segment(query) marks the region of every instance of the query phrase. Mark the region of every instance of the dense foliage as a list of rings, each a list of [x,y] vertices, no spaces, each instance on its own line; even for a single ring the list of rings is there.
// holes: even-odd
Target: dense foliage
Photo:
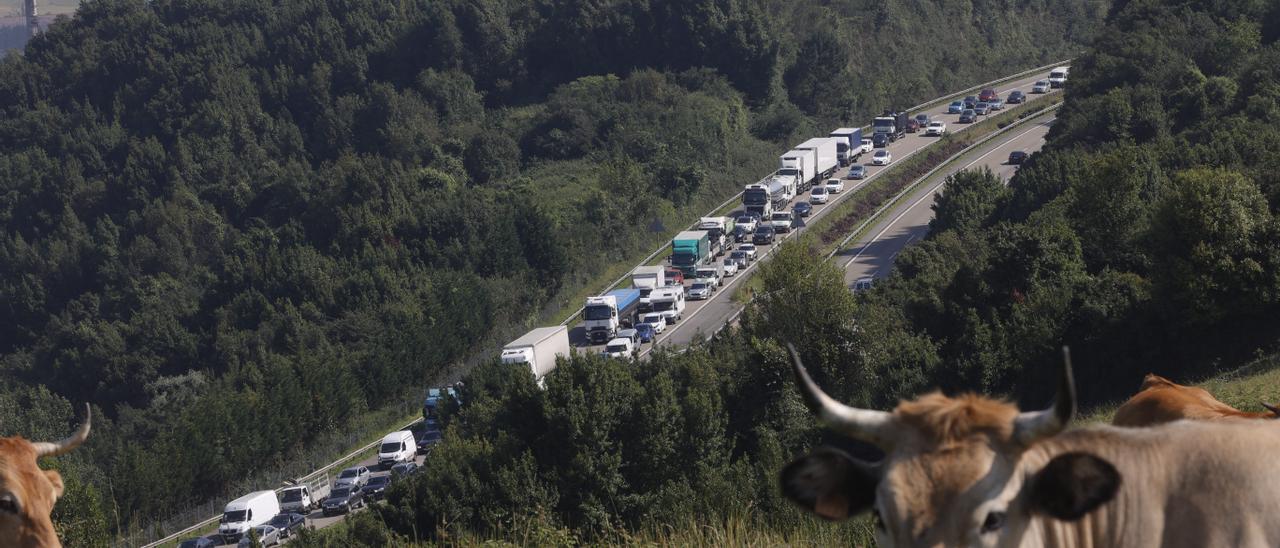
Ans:
[[[61,522],[69,538],[96,538],[246,486],[236,484],[304,454],[320,434],[344,430],[367,411],[408,399],[451,367],[528,326],[596,279],[606,265],[640,255],[695,215],[772,169],[776,153],[792,141],[864,118],[890,103],[900,106],[1073,53],[1094,31],[1106,3],[1055,0],[1015,6],[996,1],[790,3],[759,0],[362,0],[348,1],[94,0],[0,63],[0,400],[6,433],[55,438],[69,426],[80,401],[95,404],[94,442],[62,463],[70,485],[92,485],[59,506],[60,514],[90,517]],[[639,479],[646,496],[602,473],[579,480],[614,486],[626,505],[600,515],[603,498],[571,500],[565,484],[544,502],[590,528],[630,520],[655,504],[632,498],[677,498],[669,477]],[[644,398],[651,383],[705,373],[697,367],[659,368],[618,384],[619,393]],[[722,464],[745,446],[727,442],[704,450]],[[598,373],[585,370],[558,382],[590,383]],[[717,470],[690,483],[731,481]]]

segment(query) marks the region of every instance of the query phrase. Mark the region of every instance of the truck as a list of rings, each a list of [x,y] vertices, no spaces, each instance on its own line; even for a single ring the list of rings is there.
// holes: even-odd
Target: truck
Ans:
[[[700,230],[706,230],[710,239],[714,255],[718,256],[724,254],[731,246],[732,242],[731,235],[736,221],[730,217],[720,216],[722,217],[701,217],[697,228]]]
[[[665,274],[666,268],[662,266],[642,266],[636,268],[632,273],[632,287],[640,290],[641,296],[640,312],[643,313],[651,310],[650,305],[650,294],[653,289],[658,288],[665,287],[667,283]]]
[[[655,290],[653,294],[653,312],[661,314],[664,320],[668,324],[673,324],[682,319],[685,306],[685,291],[683,287],[671,287]]]
[[[785,182],[793,178],[791,197],[808,190],[817,175],[816,166],[817,160],[815,151],[810,149],[793,149],[780,157],[780,166],[775,177]]]
[[[891,142],[905,135],[906,131],[908,116],[907,112],[895,112],[891,110],[886,110],[881,116],[873,119],[873,134],[885,134],[886,138]]]
[[[830,133],[829,136],[837,139],[837,157],[841,166],[847,166],[855,162],[863,152],[862,143],[862,132],[861,128],[840,128]]]
[[[280,504],[280,512],[285,513],[297,513],[306,515],[318,507],[321,501],[328,497],[331,490],[331,482],[328,473],[323,473],[308,477],[285,481],[289,486],[282,489],[279,496]]]
[[[758,214],[763,219],[767,219],[773,212],[775,201],[773,197],[774,193],[771,189],[772,181],[768,182],[756,183],[746,186],[743,192],[743,203],[745,211]],[[776,183],[779,189],[782,189],[782,183]]]
[[[1052,69],[1049,75],[1048,80],[1051,88],[1062,88],[1068,79],[1070,67],[1068,66],[1062,66]]]
[[[584,309],[584,326],[592,343],[601,344],[615,337],[620,329],[632,327],[639,310],[640,290],[633,288],[611,290],[602,296],[588,297]]]
[[[707,263],[711,258],[711,247],[709,234],[702,230],[691,230],[679,233],[672,241],[672,248],[673,252],[670,259],[673,266],[680,269],[686,278],[692,278],[696,267]]]
[[[556,368],[557,357],[570,357],[570,344],[567,326],[553,326],[536,328],[504,346],[501,352],[501,362],[505,364],[526,365],[531,371],[539,386],[544,386],[544,377]]]
[[[224,544],[236,544],[251,528],[268,523],[274,516],[280,512],[280,505],[275,491],[269,490],[264,490],[251,493],[229,502],[226,506],[218,529],[218,533]]]
[[[814,184],[819,183],[831,177],[840,165],[838,155],[838,146],[840,139],[832,137],[824,137],[820,138],[812,138],[797,146],[795,150],[813,150],[815,162],[814,168],[815,174],[814,179],[810,180],[804,188],[808,188]]]

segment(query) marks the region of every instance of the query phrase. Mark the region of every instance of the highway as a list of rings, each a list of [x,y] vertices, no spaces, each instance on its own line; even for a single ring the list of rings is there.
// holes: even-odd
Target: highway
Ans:
[[[639,356],[644,357],[657,346],[683,348],[700,336],[710,336],[723,326],[743,306],[730,298],[737,284],[755,268],[754,264],[746,270],[727,280],[724,286],[710,299],[703,301],[687,301],[683,320],[671,326],[653,343],[642,348]],[[842,201],[879,176],[887,167],[869,166],[870,154],[864,154],[859,160],[867,169],[867,178],[859,181],[846,180],[846,192],[835,195],[839,198],[826,205],[815,205],[812,214],[804,221],[810,225]],[[1022,108],[1026,105],[1060,92],[1056,90],[1049,94],[1030,94],[1031,88],[1035,81],[1048,77],[1046,72],[1009,82],[996,89],[1003,99],[1010,91],[1020,90],[1027,94],[1028,102],[1021,105],[1008,105],[999,113]],[[935,141],[937,137],[927,137],[919,133],[909,134],[888,146],[894,163],[900,162]],[[970,125],[957,123],[958,114],[946,114],[947,107],[945,103],[923,111],[933,119],[946,122],[948,132],[965,131]],[[584,339],[583,330],[580,323],[571,330],[571,338],[577,347]],[[763,261],[773,246],[759,246],[757,264]],[[849,168],[840,168],[834,176],[843,178]],[[580,347],[579,351],[600,351],[600,347]],[[805,231],[802,227],[785,236],[789,238]],[[809,199],[806,193],[797,197],[792,203]],[[912,118],[920,112],[910,112]]]
[[[962,170],[987,167],[1006,182],[1013,176],[1019,166],[1007,164],[1010,151],[1021,150],[1030,153],[1040,149],[1053,119],[1053,113],[1046,113],[1040,117],[971,151],[951,168],[935,174],[918,187],[917,192],[904,200],[900,206],[888,212],[881,221],[870,227],[866,236],[855,241],[835,256],[844,269],[846,285],[852,287],[856,281],[865,277],[881,277],[888,274],[897,255],[911,243],[924,238],[928,232],[934,198],[945,186],[946,178]]]

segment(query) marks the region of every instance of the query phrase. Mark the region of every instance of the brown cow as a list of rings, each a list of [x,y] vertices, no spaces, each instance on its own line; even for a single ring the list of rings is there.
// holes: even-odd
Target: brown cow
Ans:
[[[1280,409],[1264,403],[1268,412],[1242,412],[1216,399],[1202,388],[1180,385],[1154,374],[1147,374],[1140,391],[1118,408],[1113,416],[1112,425],[1133,427],[1151,426],[1183,419],[1200,420],[1243,419],[1272,419],[1280,417]]]
[[[37,464],[37,458],[64,454],[85,442],[90,430],[90,419],[88,405],[86,405],[86,418],[76,433],[60,442],[31,442],[19,436],[0,438],[0,546],[27,547],[57,547],[61,544],[51,520],[51,512],[56,501],[63,493],[62,479],[57,471],[40,469]]]

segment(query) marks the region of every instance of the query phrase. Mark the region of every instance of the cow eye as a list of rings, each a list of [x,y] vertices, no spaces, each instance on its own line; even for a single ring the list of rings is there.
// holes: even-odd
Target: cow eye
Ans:
[[[7,493],[0,493],[0,512],[16,514],[20,513],[21,507],[16,497],[11,493],[5,492]]]
[[[1006,519],[1006,513],[999,511],[992,511],[987,515],[981,528],[982,534],[994,532],[1000,529],[1004,526]]]

